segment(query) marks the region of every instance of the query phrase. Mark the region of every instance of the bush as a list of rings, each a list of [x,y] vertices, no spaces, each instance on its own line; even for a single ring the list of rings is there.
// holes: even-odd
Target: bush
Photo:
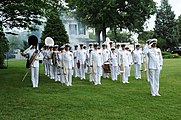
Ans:
[[[162,52],[163,57],[164,56],[167,55],[171,55],[171,53],[169,52]]]
[[[172,53],[164,55],[163,54],[163,58],[167,59],[174,58],[179,58],[181,57],[177,54],[170,54]]]

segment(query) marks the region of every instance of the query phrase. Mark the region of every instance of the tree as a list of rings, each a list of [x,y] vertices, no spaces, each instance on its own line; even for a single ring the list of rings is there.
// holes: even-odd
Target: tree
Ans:
[[[110,39],[112,41],[124,43],[122,42],[132,42],[132,37],[131,39],[132,34],[127,32],[121,32],[117,30],[115,35],[115,31],[110,31],[112,30],[108,31],[107,35]]]
[[[140,33],[139,32],[138,39],[139,40],[146,42],[146,40],[153,38],[154,38],[154,31],[150,30],[151,31],[144,31]]]
[[[136,31],[143,30],[143,25],[146,20],[154,13],[155,7],[155,2],[152,1],[154,0],[146,0],[148,1],[142,0],[136,0],[138,1],[132,0],[128,0],[130,1],[124,0],[85,0],[87,1],[79,0],[66,0],[67,3],[69,3],[69,7],[72,9],[76,10],[76,14],[80,21],[81,21],[85,22],[88,26],[92,27],[96,28],[95,29],[97,40],[99,43],[101,30],[103,33],[103,40],[105,40],[106,36],[106,28],[116,29],[119,28],[120,30],[124,29],[128,29],[131,31]]]
[[[154,31],[155,29],[155,35],[158,39],[158,40],[162,39],[160,40],[165,40],[165,43],[168,44],[164,47],[161,48],[164,49],[171,48],[172,49],[178,45],[178,32],[176,24],[175,15],[173,11],[172,12],[171,7],[168,3],[168,0],[161,0],[161,5],[158,10],[156,16],[155,26]],[[159,46],[161,46],[160,44]]]
[[[179,44],[181,44],[181,15],[180,15],[177,20],[177,25],[179,36]]]
[[[42,42],[40,43],[44,43],[46,37],[50,37],[53,38],[54,42],[59,45],[64,44],[69,42],[68,36],[64,26],[61,19],[60,18],[59,14],[57,13],[59,12],[52,12],[47,19],[46,25],[42,34],[41,40]]]
[[[8,41],[7,38],[6,38],[2,28],[2,22],[0,22],[0,68],[3,68],[4,66],[5,52],[7,52],[9,49],[8,45]]]

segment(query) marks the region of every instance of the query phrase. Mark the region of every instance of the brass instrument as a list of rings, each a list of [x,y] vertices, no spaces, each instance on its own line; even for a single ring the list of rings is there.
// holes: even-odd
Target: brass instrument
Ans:
[[[31,57],[29,61],[29,69],[37,57],[40,53],[40,50],[38,53],[38,50],[36,50]]]

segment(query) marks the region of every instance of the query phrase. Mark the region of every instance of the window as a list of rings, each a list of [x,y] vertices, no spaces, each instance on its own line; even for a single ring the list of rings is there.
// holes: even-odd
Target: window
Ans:
[[[69,31],[70,35],[77,35],[77,24],[69,24]]]

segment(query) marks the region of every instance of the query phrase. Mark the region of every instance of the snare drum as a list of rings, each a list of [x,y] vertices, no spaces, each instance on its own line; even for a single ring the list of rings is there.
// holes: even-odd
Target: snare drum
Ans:
[[[104,72],[107,73],[111,73],[110,64],[108,63],[104,63],[103,68]]]

